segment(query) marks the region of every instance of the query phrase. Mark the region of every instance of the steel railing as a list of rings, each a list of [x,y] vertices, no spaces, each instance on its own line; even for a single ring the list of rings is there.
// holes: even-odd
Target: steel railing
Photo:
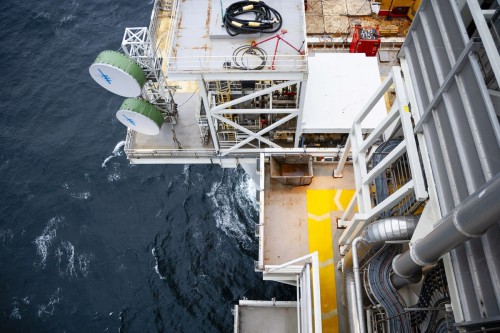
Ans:
[[[169,57],[168,68],[168,73],[201,73],[240,72],[244,73],[251,72],[257,73],[266,72],[307,72],[307,55],[275,55],[274,64],[272,66],[273,56],[269,55],[265,56],[265,64],[263,69],[253,69],[260,66],[263,62],[262,58],[250,59],[243,65],[246,67],[236,67],[232,61],[232,55],[224,56],[189,56]]]
[[[396,207],[409,198],[418,202],[426,200],[428,196],[426,188],[419,155],[414,134],[411,116],[402,75],[400,67],[394,67],[389,75],[355,119],[338,165],[334,172],[334,176],[341,177],[344,166],[351,151],[356,187],[355,194],[341,218],[340,224],[347,227],[339,240],[339,246],[349,245],[353,240],[367,224],[375,219],[381,214]],[[389,196],[380,202],[372,201],[372,195],[375,179],[393,166],[396,168],[402,157],[405,159],[409,167],[408,177],[399,183],[396,190],[392,192]],[[377,103],[394,85],[396,96],[387,115],[375,129],[364,139],[361,124]],[[367,157],[374,148],[374,144],[388,139],[397,128],[401,128],[404,139],[376,165],[369,169]]]

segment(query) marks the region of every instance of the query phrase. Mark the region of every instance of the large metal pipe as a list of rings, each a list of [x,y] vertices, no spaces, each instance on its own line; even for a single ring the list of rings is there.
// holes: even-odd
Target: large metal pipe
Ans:
[[[352,253],[353,263],[353,271],[354,277],[355,291],[357,310],[359,320],[360,324],[359,327],[361,333],[366,333],[365,320],[365,316],[363,304],[363,295],[361,285],[361,281],[359,268],[359,264],[357,250],[357,244],[364,239],[361,237],[357,237],[353,240],[351,249]]]
[[[484,234],[490,226],[500,221],[500,173],[497,173],[495,176],[448,214],[440,220],[434,230],[425,237],[411,246],[409,250],[397,257],[393,262],[393,269],[396,274],[402,277],[409,277],[413,276],[419,272],[423,266],[429,265],[435,263],[440,257],[463,243],[473,237],[478,237]]]
[[[398,217],[392,217],[379,220],[367,226],[363,232],[362,237],[369,243],[373,243],[389,241],[404,240],[410,239],[416,227],[419,218],[416,216],[402,216]]]
[[[355,297],[356,293],[355,289],[354,280],[352,274],[347,274],[345,278],[344,290],[347,304],[347,312],[348,316],[347,316],[349,331],[350,333],[354,333],[359,332],[360,328],[359,327],[359,322],[358,314]]]
[[[399,217],[393,217],[384,219],[374,222],[365,228],[361,236],[354,239],[350,250],[346,255],[344,259],[344,280],[354,274],[355,304],[349,304],[349,296],[348,299],[348,312],[352,311],[356,311],[359,319],[359,326],[356,328],[362,333],[366,333],[365,320],[365,314],[363,306],[363,297],[360,270],[360,262],[359,258],[362,260],[366,259],[375,245],[385,241],[402,240],[409,239],[414,232],[418,218],[414,216],[403,216]],[[358,258],[358,244],[362,244],[360,255]],[[350,313],[348,317],[354,316]],[[345,285],[347,291],[347,282]]]

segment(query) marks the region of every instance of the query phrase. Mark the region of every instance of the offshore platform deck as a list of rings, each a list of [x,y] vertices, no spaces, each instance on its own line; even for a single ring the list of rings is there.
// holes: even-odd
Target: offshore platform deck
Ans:
[[[290,187],[271,178],[271,163],[265,163],[264,176],[263,199],[261,203],[263,215],[262,226],[263,252],[262,265],[276,265],[310,254],[313,243],[330,242],[337,228],[337,220],[340,219],[354,192],[354,177],[351,164],[346,167],[343,178],[338,180],[332,177],[332,173],[338,163],[333,162],[334,157],[317,157],[312,165],[313,175],[311,183],[307,186]],[[331,233],[315,234],[313,229],[310,229],[309,222],[312,224],[323,221],[330,224]],[[324,207],[312,208],[313,212],[308,209],[308,196],[319,196]],[[313,200],[309,197],[309,201]]]
[[[272,77],[277,72],[285,73],[291,77],[293,72],[302,73],[307,72],[307,65],[305,53],[306,36],[303,5],[303,1],[297,0],[281,0],[273,1],[272,7],[282,15],[283,29],[277,32],[286,42],[270,35],[259,33],[247,35],[243,34],[235,36],[228,35],[223,23],[223,15],[226,9],[219,0],[205,0],[203,1],[179,1],[173,12],[171,24],[168,34],[160,37],[167,36],[169,41],[162,53],[166,55],[168,76],[170,80],[196,80],[199,74],[206,74],[210,78],[219,74],[231,74],[241,75],[241,69],[254,72],[258,71],[261,78],[263,73],[269,73]],[[243,51],[238,54],[238,49],[254,44],[265,53],[243,55]],[[272,63],[267,63],[261,68],[262,61],[261,56],[273,58]]]
[[[338,239],[340,235],[339,222],[355,192],[354,172],[351,164],[345,167],[342,178],[333,179],[332,174],[338,163],[334,162],[335,156],[325,156],[307,157],[310,161],[310,170],[306,170],[305,165],[290,164],[285,161],[277,168],[276,159],[287,158],[278,154],[262,157],[263,172],[260,173],[261,184],[260,197],[260,218],[258,232],[260,247],[257,267],[264,272],[264,279],[271,280],[284,278],[285,282],[289,278],[272,273],[273,268],[297,258],[306,257],[315,251],[318,255],[318,263],[320,300],[323,332],[334,332],[338,324],[338,312],[343,313],[343,309],[337,310],[337,285],[342,295],[342,279],[335,274],[335,265],[341,258],[338,249]],[[300,181],[307,183],[306,186],[290,186]],[[247,326],[246,332],[254,331],[252,327]],[[309,172],[314,176],[301,178]],[[274,309],[267,308],[268,313],[274,313]],[[247,309],[240,305],[240,311]]]
[[[127,98],[117,112],[118,120],[128,127],[125,151],[131,163],[212,163],[227,167],[242,166],[258,183],[259,220],[255,229],[259,245],[255,268],[264,278],[296,287],[296,300],[240,300],[234,309],[234,332],[467,332],[494,331],[500,327],[500,241],[499,211],[500,183],[500,6],[498,1],[462,0],[383,1],[371,5],[390,16],[404,14],[414,19],[404,43],[396,39],[384,42],[401,48],[399,55],[377,52],[382,41],[379,34],[395,28],[383,18],[372,15],[363,26],[354,24],[352,15],[367,9],[364,1],[352,1],[343,14],[343,1],[267,0],[283,18],[247,23],[254,27],[270,23],[277,31],[230,36],[226,26],[244,24],[225,20],[234,1],[196,0],[156,0],[149,27],[127,28],[122,43],[123,54],[108,50],[99,55],[89,71],[102,87]],[[241,3],[243,17],[252,20],[252,11],[258,0]],[[333,26],[329,19],[335,16],[340,24],[330,36],[322,36]],[[345,35],[342,22],[352,30]],[[368,26],[385,21],[384,26]]]

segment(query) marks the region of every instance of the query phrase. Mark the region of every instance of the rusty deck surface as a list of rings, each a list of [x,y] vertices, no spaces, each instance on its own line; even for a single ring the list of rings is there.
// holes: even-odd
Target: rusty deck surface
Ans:
[[[405,37],[411,21],[405,18],[393,18],[388,22],[385,17],[379,16],[372,14],[370,3],[364,0],[307,0],[307,9],[305,13],[306,19],[306,27],[307,35],[330,35],[336,37],[342,36],[346,37],[352,34],[352,29],[357,22],[364,26],[379,26],[382,28],[388,27],[391,32],[391,36]]]
[[[185,0],[180,2],[174,20],[170,25],[168,15],[160,15],[156,35],[160,53],[164,56],[168,55],[168,72],[214,72],[231,70],[236,64],[232,63],[234,51],[243,46],[249,46],[254,42],[261,42],[268,38],[276,35],[277,33],[229,36],[222,24],[222,14],[229,3],[212,0]],[[302,0],[275,0],[272,5],[283,17],[282,29],[286,29],[286,33],[282,37],[289,43],[299,50],[305,41],[305,26]],[[276,67],[272,70],[300,71],[305,70],[305,57],[282,41],[278,46],[276,52]],[[276,38],[258,45],[269,56],[274,56],[276,44]],[[241,60],[260,63],[262,60],[249,57]],[[174,30],[170,43],[164,43],[168,38],[169,30]]]

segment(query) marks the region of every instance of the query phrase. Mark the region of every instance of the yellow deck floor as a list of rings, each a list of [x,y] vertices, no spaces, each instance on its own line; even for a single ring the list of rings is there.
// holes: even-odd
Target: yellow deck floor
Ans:
[[[355,192],[354,190],[342,189],[336,190],[307,190],[308,227],[309,249],[311,253],[317,250],[319,259],[322,322],[323,332],[327,333],[334,332],[338,332],[338,324],[334,258],[332,225],[331,216],[332,211],[343,211],[348,205]]]

